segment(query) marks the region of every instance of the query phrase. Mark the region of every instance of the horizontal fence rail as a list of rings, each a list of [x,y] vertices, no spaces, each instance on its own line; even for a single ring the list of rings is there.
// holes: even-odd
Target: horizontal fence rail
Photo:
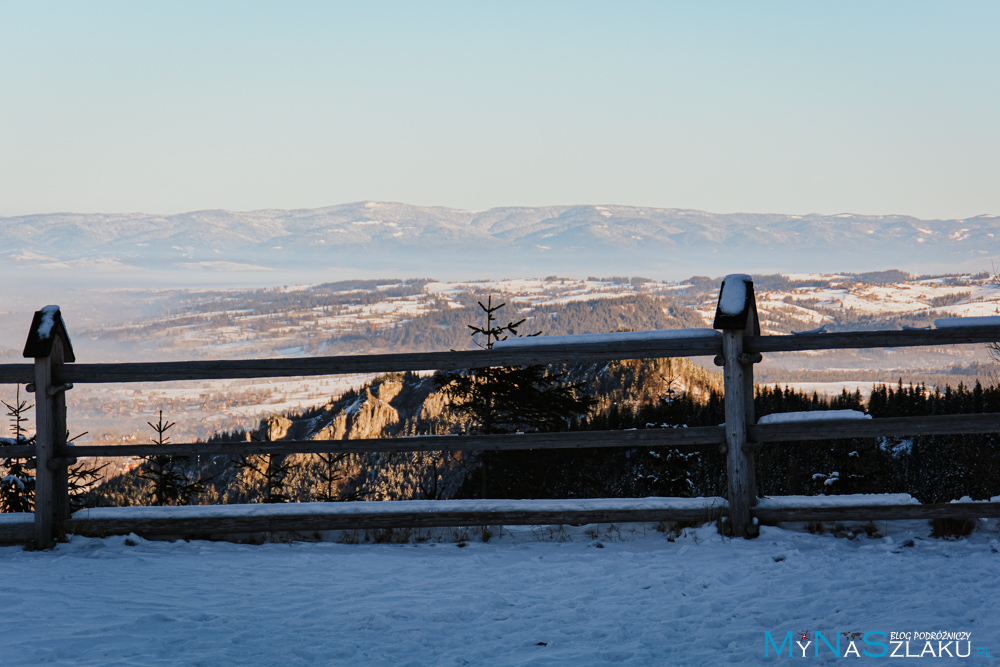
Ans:
[[[703,427],[614,431],[584,431],[495,435],[436,435],[373,439],[252,442],[247,441],[150,445],[86,445],[67,447],[57,450],[58,456],[132,456],[173,455],[177,456],[318,453],[407,452],[457,450],[466,451],[502,451],[544,449],[568,449],[602,447],[621,448],[664,446],[692,448],[725,443],[724,429],[719,426]]]
[[[1000,433],[1000,413],[979,413],[975,414],[962,414],[854,420],[828,420],[756,425],[747,426],[747,436],[756,448],[768,443],[859,438],[920,436],[966,434],[989,434]]]
[[[541,364],[578,363],[642,358],[717,355],[721,350],[720,337],[693,336],[688,338],[534,346],[502,347],[490,350],[482,350],[366,355],[351,355],[281,359],[79,364],[63,365],[55,371],[54,381],[60,383],[112,383],[234,379],[270,377],[295,377],[346,374],[469,369],[499,366],[517,366]],[[28,365],[0,365],[0,382],[26,382],[32,367]]]
[[[615,431],[583,431],[497,435],[434,435],[391,438],[341,440],[220,441],[216,442],[120,445],[84,445],[63,447],[55,450],[58,457],[193,456],[275,454],[294,454],[445,451],[505,451],[545,449],[668,447],[694,449],[725,444],[725,429],[722,425],[682,428],[661,428]],[[1000,412],[859,420],[823,420],[747,426],[748,445],[755,449],[770,443],[858,438],[1000,433]],[[11,446],[1,450],[8,457],[31,457],[34,453],[34,446]]]
[[[116,383],[260,378],[466,369],[510,365],[579,363],[626,359],[719,355],[722,351],[721,338],[693,336],[689,338],[661,340],[525,346],[480,350],[370,355],[351,355],[281,359],[76,364],[61,365],[54,373],[53,381],[57,383]],[[866,331],[744,337],[744,351],[752,353],[989,343],[1000,341],[1000,326],[969,326],[922,330]],[[0,383],[31,383],[35,377],[31,364],[0,364]]]
[[[702,523],[725,518],[727,507],[723,501],[717,505],[694,508],[607,509],[496,511],[444,511],[431,513],[400,510],[363,512],[307,512],[265,516],[219,516],[152,518],[148,517],[88,518],[80,512],[68,521],[67,529],[70,533],[93,537],[135,533],[149,537],[176,536],[205,536],[281,532],[313,533],[317,531],[448,527],[486,525],[580,525],[598,523],[650,522],[683,522]],[[841,522],[866,521],[1000,518],[1000,503],[992,502],[925,504],[829,506],[825,507],[756,507],[753,513],[760,523],[767,525],[795,522]],[[0,543],[22,543],[32,540],[33,524],[25,523],[0,524]]]
[[[744,341],[744,350],[749,353],[763,353],[799,351],[904,347],[987,343],[1000,341],[1000,326],[957,326],[934,329],[916,329],[877,331],[859,331],[762,336],[745,336]]]
[[[34,381],[34,366],[31,364],[0,364],[0,384],[27,384]]]
[[[948,518],[955,519],[1000,518],[1000,503],[992,502],[957,502],[955,503],[883,505],[860,505],[820,507],[784,507],[776,508],[758,507],[754,509],[754,516],[762,523],[838,521],[856,520],[860,517],[873,521],[898,520],[922,520]]]
[[[417,528],[511,525],[579,525],[598,523],[643,522],[709,522],[721,518],[725,511],[724,505],[710,508],[684,509],[646,509],[483,511],[437,511],[433,513],[400,511],[345,514],[341,513],[319,514],[314,513],[233,517],[163,518],[73,519],[70,524],[73,533],[90,536],[136,533],[144,535],[206,535],[287,531],[307,533],[317,531],[392,528]]]

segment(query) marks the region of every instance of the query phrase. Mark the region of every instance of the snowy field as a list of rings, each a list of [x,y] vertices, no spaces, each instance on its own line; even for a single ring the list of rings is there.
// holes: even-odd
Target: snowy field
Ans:
[[[0,617],[0,663],[4,665],[638,665],[770,664],[788,659],[788,644],[779,660],[771,647],[765,659],[765,630],[781,645],[787,633],[818,632],[835,643],[838,632],[887,632],[870,640],[885,643],[885,651],[903,651],[889,642],[888,632],[968,632],[973,661],[979,648],[1000,656],[999,544],[995,522],[985,522],[973,536],[956,541],[928,538],[926,522],[879,522],[884,536],[849,539],[764,526],[758,540],[744,541],[721,538],[713,525],[687,530],[674,540],[649,526],[631,525],[609,533],[608,526],[506,530],[502,539],[456,543],[454,539],[407,544],[271,543],[262,545],[77,538],[47,554],[0,547],[6,612]],[[910,654],[935,664],[923,641],[911,640]],[[858,643],[858,650],[878,655],[882,645]],[[824,644],[819,662],[837,661]]]

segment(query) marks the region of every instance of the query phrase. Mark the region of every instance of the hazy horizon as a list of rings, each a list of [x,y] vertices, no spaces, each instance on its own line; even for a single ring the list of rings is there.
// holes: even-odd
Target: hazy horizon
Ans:
[[[1000,14],[997,3],[719,3],[708,5],[639,1],[603,5],[566,2],[475,5],[453,2],[358,4],[304,2],[292,6],[238,3],[127,4],[100,2],[45,5],[7,3],[0,8],[0,57],[5,94],[0,121],[9,131],[0,138],[0,217],[68,211],[135,212],[316,208],[333,202],[394,201],[471,210],[587,201],[717,212],[846,213],[950,220],[1000,211],[999,127],[993,118],[1000,96],[1000,43],[992,35]]]
[[[863,217],[910,217],[924,221],[963,220],[984,217],[1000,217],[995,211],[983,211],[975,215],[961,216],[949,216],[926,218],[901,212],[875,213],[853,210],[810,211],[746,210],[714,210],[664,206],[643,206],[622,202],[567,202],[542,204],[535,206],[520,204],[504,204],[478,209],[434,203],[422,205],[411,202],[363,199],[315,206],[303,206],[286,208],[272,207],[246,209],[211,207],[187,210],[162,211],[142,210],[58,210],[29,212],[12,215],[0,214],[0,218],[22,218],[36,216],[67,215],[140,215],[158,217],[167,217],[206,212],[253,213],[272,211],[313,211],[368,203],[387,204],[443,209],[465,213],[479,213],[496,209],[518,209],[592,207],[614,207],[685,211],[723,215],[799,216],[804,217],[816,216],[831,217],[841,215],[849,215]]]

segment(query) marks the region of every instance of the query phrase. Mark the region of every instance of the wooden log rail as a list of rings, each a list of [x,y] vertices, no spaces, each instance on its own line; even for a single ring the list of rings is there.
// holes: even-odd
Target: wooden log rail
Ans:
[[[448,451],[502,451],[554,449],[662,447],[697,449],[726,444],[725,427],[720,425],[684,428],[660,428],[636,430],[588,431],[494,435],[415,436],[399,438],[341,440],[284,440],[271,442],[226,441],[132,445],[94,445],[64,446],[54,451],[57,458],[149,456],[153,455],[192,456],[275,454],[293,454]],[[1000,413],[980,413],[858,420],[813,421],[747,426],[747,449],[754,450],[771,443],[861,438],[1000,433]],[[30,457],[36,453],[33,445],[4,447],[1,451],[8,457]]]
[[[735,274],[723,282],[713,328],[668,336],[629,336],[510,346],[487,350],[278,359],[92,364],[77,364],[58,308],[49,306],[36,313],[23,356],[33,358],[35,364],[0,364],[0,383],[23,383],[36,392],[36,445],[3,447],[5,457],[37,457],[36,504],[33,533],[36,547],[48,547],[68,529],[85,530],[68,515],[66,468],[75,458],[90,456],[206,455],[245,455],[259,453],[398,452],[402,451],[565,449],[591,447],[658,447],[699,448],[718,445],[726,454],[729,486],[727,515],[733,535],[754,537],[756,522],[791,516],[841,516],[861,513],[874,518],[908,518],[926,508],[922,516],[959,516],[965,505],[907,506],[894,514],[884,506],[825,509],[809,508],[755,508],[757,498],[753,452],[766,443],[854,438],[1000,432],[1000,414],[951,415],[873,420],[800,422],[757,425],[753,411],[753,367],[764,353],[797,351],[992,343],[1000,340],[1000,325],[959,326],[925,330],[867,331],[767,336],[760,334],[752,280]],[[340,441],[216,442],[161,445],[68,446],[65,440],[65,391],[77,383],[115,383],[260,378],[469,369],[507,365],[574,364],[626,359],[707,356],[724,366],[726,425],[705,427],[493,436],[438,436]],[[417,518],[401,516],[392,520],[415,526]],[[531,522],[540,523],[554,518],[534,512]],[[510,516],[501,522],[514,525],[519,519]],[[976,503],[977,511],[992,510]]]
[[[1000,503],[994,502],[950,503],[889,505],[863,505],[820,507],[784,507],[766,508],[762,507],[755,509],[754,514],[762,524],[771,524],[790,522],[855,521],[861,518],[867,521],[948,519],[975,519],[1000,517]]]
[[[502,347],[484,350],[366,355],[351,355],[281,359],[122,363],[108,364],[76,364],[58,369],[54,381],[62,383],[117,383],[317,376],[325,375],[468,369],[498,366],[596,362],[620,359],[716,355],[720,350],[721,337],[697,335],[689,338],[578,343],[532,347]],[[26,372],[32,366],[9,364],[0,366],[0,382],[30,381]]]
[[[346,374],[467,369],[493,366],[597,362],[621,359],[714,356],[722,355],[722,337],[693,336],[678,339],[514,347],[485,350],[276,359],[76,364],[62,366],[54,371],[53,383],[116,383],[292,377]],[[750,354],[780,352],[990,343],[1000,340],[1000,326],[970,326],[923,330],[863,331],[788,335],[748,335],[743,337],[743,352]],[[30,364],[0,364],[0,384],[29,383],[34,382],[34,367]]]
[[[420,512],[405,512],[358,514],[323,514],[305,513],[300,515],[254,516],[231,518],[210,517],[200,518],[164,518],[76,519],[69,521],[69,533],[87,536],[101,537],[134,533],[144,536],[177,536],[291,532],[311,534],[317,531],[404,528],[425,528],[469,526],[580,525],[602,523],[645,522],[709,522],[723,517],[725,507],[709,510],[634,510],[582,511],[452,512],[444,510],[432,514]]]
[[[656,522],[678,522],[703,523],[728,517],[725,501],[717,505],[700,508],[584,509],[500,511],[454,511],[446,509],[433,513],[402,510],[359,512],[308,512],[253,516],[203,516],[159,518],[145,516],[93,517],[85,511],[76,513],[67,523],[67,533],[93,537],[135,533],[147,537],[180,536],[212,536],[255,533],[294,532],[310,535],[318,531],[402,528],[425,528],[494,525],[581,525],[599,523]],[[1000,503],[969,503],[834,506],[830,507],[757,507],[753,513],[761,524],[770,525],[793,522],[849,522],[854,521],[925,520],[939,518],[963,519],[1000,518]],[[31,522],[0,523],[0,544],[21,544],[32,541],[34,529]]]
[[[667,446],[689,449],[721,444],[725,441],[723,426],[704,427],[610,431],[586,431],[500,435],[443,435],[374,439],[249,442],[245,441],[154,445],[103,445],[73,446],[59,450],[62,456],[147,456],[157,454],[182,456],[231,455],[317,453],[409,452],[430,451],[504,451],[541,449],[624,448]]]
[[[684,428],[659,428],[636,430],[584,431],[506,435],[458,435],[346,440],[284,440],[272,442],[223,441],[152,445],[94,445],[64,446],[53,452],[58,458],[149,456],[153,455],[188,456],[279,454],[451,451],[503,451],[553,449],[665,447],[683,449],[699,449],[726,444],[725,427],[720,425]],[[861,438],[1000,433],[1000,413],[981,413],[856,420],[829,420],[757,425],[747,427],[747,449],[755,450],[770,443]],[[7,457],[30,457],[36,453],[33,445],[4,447],[1,451]]]
[[[646,522],[706,522],[720,519],[724,514],[727,502],[720,498],[684,499],[585,499],[573,501],[517,501],[469,500],[325,503],[310,503],[306,505],[284,505],[271,512],[257,512],[257,506],[186,507],[183,512],[172,512],[167,516],[157,508],[102,508],[78,511],[73,518],[74,533],[91,535],[120,534],[139,529],[138,533],[153,535],[251,533],[282,531],[302,532],[383,528],[566,524],[579,525],[599,523]]]

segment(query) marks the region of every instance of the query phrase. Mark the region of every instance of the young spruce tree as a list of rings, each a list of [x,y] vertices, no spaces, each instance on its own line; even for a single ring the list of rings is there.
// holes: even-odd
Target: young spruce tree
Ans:
[[[520,367],[494,367],[439,374],[435,380],[452,403],[453,410],[466,419],[471,432],[485,434],[501,434],[522,431],[555,431],[567,428],[573,419],[587,413],[593,403],[591,397],[579,395],[583,385],[568,383],[565,373],[551,372],[543,364]],[[485,326],[468,325],[476,344],[485,349],[492,349],[497,342],[520,335],[518,330],[525,323],[524,319],[501,325],[495,315],[505,304],[493,305],[491,295],[486,304],[477,302],[485,318]],[[493,463],[504,463],[507,470],[532,463],[531,453],[512,452],[501,455],[483,451],[480,466],[482,497],[489,497],[504,488],[503,480],[490,480],[490,468]]]
[[[235,465],[246,473],[248,481],[255,480],[259,485],[260,493],[259,497],[261,503],[286,503],[292,500],[286,489],[287,479],[294,466],[285,454],[266,453],[239,457]],[[282,428],[282,418],[269,418],[266,423],[266,429],[261,439],[247,432],[247,440],[257,442],[265,441],[270,442],[277,440],[287,431],[287,427]],[[328,490],[326,500],[332,500],[332,484],[335,479],[330,480],[329,475],[336,473],[331,468],[337,461],[327,458],[327,478]]]
[[[4,458],[0,452],[0,513],[23,512],[34,512],[35,477],[32,472],[34,465],[34,458]],[[27,430],[24,425],[27,419],[24,415],[32,406],[21,400],[18,386],[16,396],[13,404],[1,401],[6,408],[14,438],[0,438],[0,446],[34,445],[34,437],[28,437]]]
[[[186,456],[154,455],[144,457],[144,463],[138,472],[138,476],[149,481],[152,486],[152,505],[189,505],[193,497],[204,491],[204,482],[190,480],[181,465],[190,459]],[[176,423],[164,421],[161,409],[157,424],[147,423],[156,433],[156,437],[149,439],[152,444],[160,445],[167,444],[170,438],[165,433]]]

